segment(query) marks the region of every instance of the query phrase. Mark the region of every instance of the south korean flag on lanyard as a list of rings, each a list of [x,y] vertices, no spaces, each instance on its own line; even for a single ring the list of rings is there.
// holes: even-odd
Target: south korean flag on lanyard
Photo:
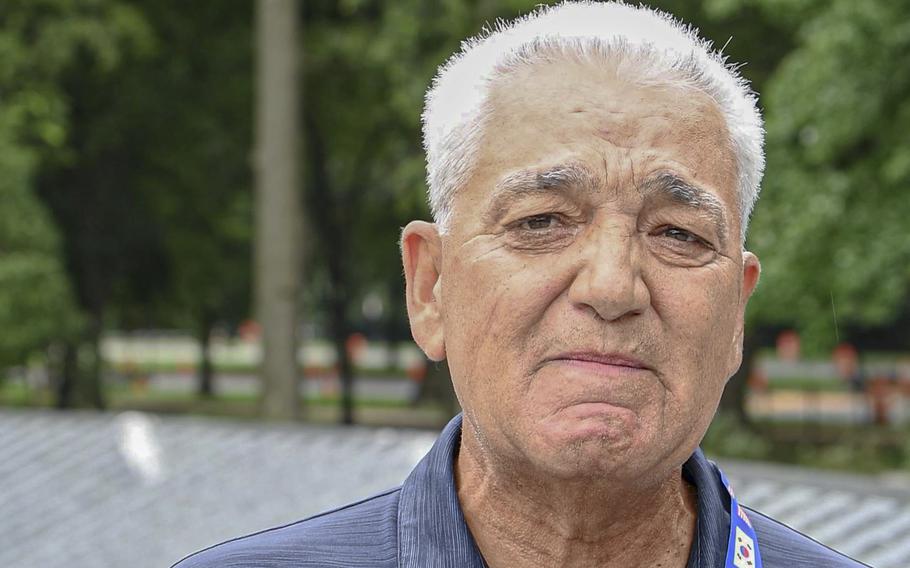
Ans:
[[[735,537],[733,561],[733,565],[737,568],[754,568],[756,560],[755,544],[753,539],[738,527],[735,528]]]
[[[763,568],[758,547],[757,537],[745,511],[737,502],[731,485],[721,470],[715,465],[716,470],[722,482],[730,496],[730,533],[726,558],[725,568]]]

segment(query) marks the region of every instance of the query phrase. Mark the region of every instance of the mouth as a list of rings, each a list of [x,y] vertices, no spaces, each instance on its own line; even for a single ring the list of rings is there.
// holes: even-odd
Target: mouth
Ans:
[[[651,367],[639,359],[629,355],[618,353],[608,353],[589,351],[577,351],[573,352],[564,352],[552,357],[548,357],[545,362],[551,362],[575,366],[588,367],[594,369],[613,370],[621,372],[652,371]]]
[[[626,415],[632,409],[641,408],[658,374],[651,364],[627,352],[585,351],[578,350],[562,352],[544,359],[539,369],[549,379],[539,383],[541,388],[552,397],[559,416],[581,420],[602,419],[606,416]]]

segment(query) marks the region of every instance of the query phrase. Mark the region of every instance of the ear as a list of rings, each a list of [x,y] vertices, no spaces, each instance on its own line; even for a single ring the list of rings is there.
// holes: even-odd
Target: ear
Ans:
[[[740,301],[737,307],[737,315],[736,330],[733,347],[734,358],[730,374],[735,373],[742,363],[742,355],[744,335],[745,315],[747,304],[760,279],[761,267],[760,263],[756,255],[750,252],[744,250],[743,257],[742,277],[740,295]]]
[[[442,361],[445,357],[445,344],[440,300],[441,286],[441,240],[435,224],[414,220],[403,229],[401,241],[402,257],[406,282],[406,302],[412,337],[431,361]]]

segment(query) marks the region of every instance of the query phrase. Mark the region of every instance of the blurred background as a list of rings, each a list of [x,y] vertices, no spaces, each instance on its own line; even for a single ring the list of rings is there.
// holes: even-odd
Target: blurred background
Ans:
[[[428,219],[419,128],[423,94],[439,63],[486,24],[531,10],[538,0],[192,0],[4,0],[0,8],[0,562],[5,566],[101,565],[118,561],[134,566],[164,565],[217,540],[298,518],[400,482],[457,407],[445,367],[428,362],[409,338],[397,239],[409,219]],[[749,309],[744,364],[728,388],[704,448],[739,476],[755,506],[764,503],[790,523],[877,566],[910,565],[910,241],[910,2],[886,0],[654,0],[648,3],[689,21],[726,53],[760,94],[767,127],[767,172],[746,245],[762,258],[763,277]],[[798,491],[779,504],[783,489]]]

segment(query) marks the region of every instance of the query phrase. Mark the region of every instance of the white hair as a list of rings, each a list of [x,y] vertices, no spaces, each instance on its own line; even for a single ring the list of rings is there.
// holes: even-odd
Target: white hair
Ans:
[[[457,190],[467,182],[472,170],[489,110],[487,100],[491,83],[517,68],[556,56],[591,61],[612,62],[638,84],[677,85],[702,91],[715,102],[725,120],[738,171],[740,211],[744,236],[751,211],[758,196],[764,165],[763,143],[764,133],[756,96],[734,66],[694,30],[665,13],[642,6],[635,7],[619,2],[569,1],[553,6],[542,6],[530,14],[510,22],[498,21],[492,29],[485,28],[479,35],[462,42],[460,51],[454,54],[440,67],[426,96],[422,122],[430,209],[441,231],[447,230],[452,214],[452,201]]]

